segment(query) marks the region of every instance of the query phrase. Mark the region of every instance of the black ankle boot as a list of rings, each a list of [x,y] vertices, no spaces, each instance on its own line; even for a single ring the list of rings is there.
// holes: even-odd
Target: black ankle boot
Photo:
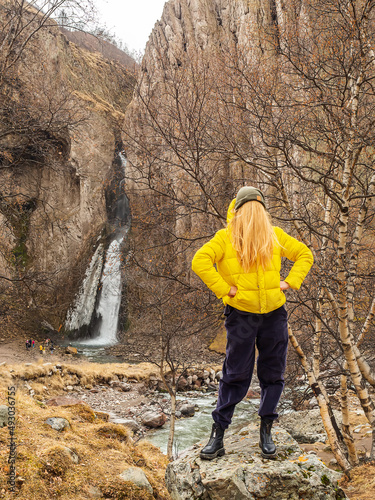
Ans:
[[[261,417],[260,434],[260,440],[259,445],[261,449],[261,454],[263,458],[274,458],[276,455],[276,447],[272,439],[271,432],[273,421],[272,419],[262,418]]]
[[[224,447],[223,443],[224,431],[218,423],[214,423],[212,426],[212,430],[210,438],[207,444],[200,453],[200,458],[203,459],[210,460],[224,455],[225,453]]]

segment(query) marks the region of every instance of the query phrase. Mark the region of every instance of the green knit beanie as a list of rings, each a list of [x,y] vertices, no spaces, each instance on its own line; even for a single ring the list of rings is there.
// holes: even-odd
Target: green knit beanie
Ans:
[[[263,193],[258,189],[252,186],[244,186],[238,191],[235,204],[234,209],[237,210],[245,203],[249,201],[256,201],[261,202],[265,209],[266,207]]]

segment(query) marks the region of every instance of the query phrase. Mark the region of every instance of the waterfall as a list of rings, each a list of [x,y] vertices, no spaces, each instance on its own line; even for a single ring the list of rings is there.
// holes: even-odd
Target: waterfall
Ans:
[[[65,329],[69,331],[79,331],[85,327],[87,328],[90,323],[95,308],[96,298],[96,293],[102,272],[103,262],[104,248],[102,244],[100,244],[91,259],[79,292],[72,307],[68,311],[65,323]]]
[[[130,226],[130,213],[128,199],[123,189],[125,179],[121,179],[116,188],[116,198],[111,204],[111,209],[109,215],[109,220],[113,229],[108,248],[105,254],[104,265],[96,266],[92,262],[97,260],[96,253],[99,253],[99,247],[93,257],[86,274],[93,274],[92,267],[96,269],[95,278],[85,278],[82,286],[73,306],[69,312],[65,324],[65,328],[70,331],[74,331],[85,335],[87,339],[83,339],[79,342],[88,346],[106,346],[115,344],[117,340],[118,319],[121,302],[122,279],[121,274],[121,246]],[[120,152],[118,156],[123,177],[126,164],[126,158]],[[103,263],[103,246],[101,244],[101,258]],[[86,281],[90,282],[91,286],[85,286]]]
[[[118,318],[121,301],[121,290],[122,286],[121,273],[121,245],[123,237],[112,241],[107,251],[105,263],[101,278],[101,288],[100,293],[95,311],[96,321],[95,329],[96,337],[83,341],[84,344],[94,346],[115,344],[117,340],[117,334]]]

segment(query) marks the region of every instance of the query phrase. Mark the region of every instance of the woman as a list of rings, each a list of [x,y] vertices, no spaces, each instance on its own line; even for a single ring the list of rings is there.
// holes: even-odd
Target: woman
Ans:
[[[219,230],[212,239],[197,251],[192,261],[192,269],[217,296],[223,299],[227,341],[226,355],[223,366],[223,375],[220,381],[217,405],[212,414],[214,420],[210,440],[200,453],[201,459],[211,459],[224,455],[223,436],[231,421],[235,407],[246,395],[251,381],[255,359],[255,344],[258,350],[257,371],[261,389],[261,399],[258,413],[261,418],[260,441],[261,453],[264,458],[273,458],[277,450],[271,436],[272,423],[277,417],[276,408],[283,390],[288,340],[287,313],[284,307],[286,299],[284,293],[288,288],[299,289],[313,262],[313,257],[309,248],[277,227],[272,226],[265,204],[263,193],[255,187],[247,186],[241,188],[229,207],[227,228]],[[295,262],[285,281],[280,279],[281,256]]]

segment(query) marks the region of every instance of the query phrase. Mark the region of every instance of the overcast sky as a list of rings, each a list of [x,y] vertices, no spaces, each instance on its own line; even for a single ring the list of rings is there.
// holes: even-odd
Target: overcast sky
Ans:
[[[128,46],[129,50],[144,51],[146,43],[156,21],[160,19],[166,0],[94,0],[96,6],[99,12],[99,20],[101,24],[105,24],[106,27]]]

